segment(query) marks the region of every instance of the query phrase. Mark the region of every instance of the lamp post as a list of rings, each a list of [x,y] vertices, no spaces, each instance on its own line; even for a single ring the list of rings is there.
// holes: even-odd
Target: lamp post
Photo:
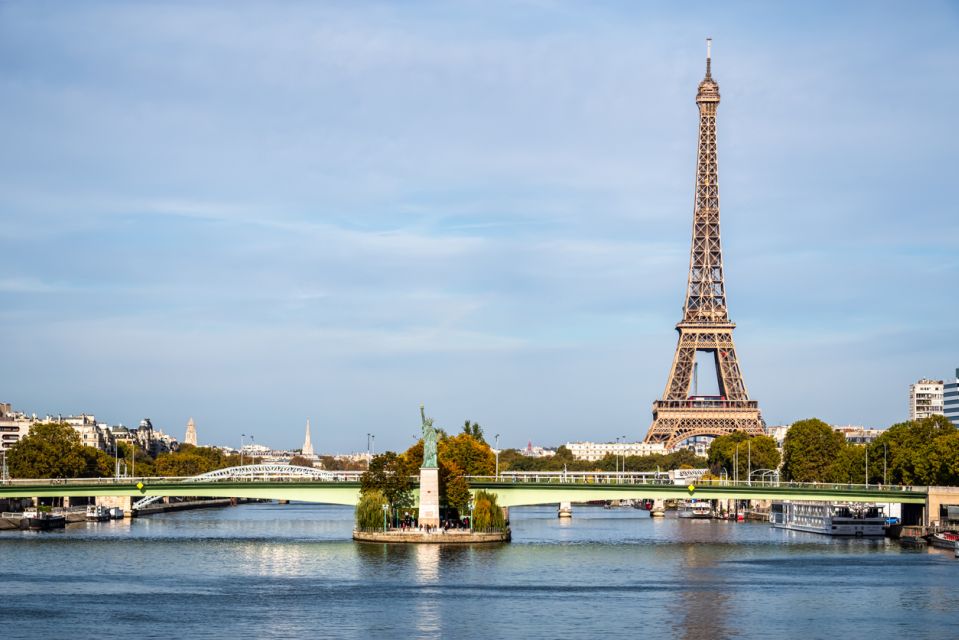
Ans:
[[[883,483],[884,485],[888,484],[887,479],[887,445],[884,441],[883,445],[884,447],[884,464]]]
[[[383,514],[383,529],[385,533],[387,530],[387,517],[388,505],[384,503],[382,506]]]
[[[243,466],[243,455],[244,439],[246,436],[246,434],[241,434],[241,438],[240,457],[240,466]]]
[[[372,457],[370,451],[371,451],[370,446],[370,442],[371,434],[367,432],[367,457],[368,469],[369,469],[371,458]]]
[[[869,473],[868,450],[868,442],[865,446],[865,484],[867,490],[869,486]]]
[[[738,484],[738,450],[741,443],[740,441],[736,446],[734,456],[734,484]]]
[[[615,461],[615,470],[617,474],[619,471],[619,456],[618,447],[614,447]],[[616,437],[614,442],[618,445],[620,438]]]
[[[626,437],[627,436],[623,435],[621,437],[624,444],[623,455],[623,462],[621,471],[625,473],[626,455]]]
[[[255,463],[255,440],[253,434],[250,434],[251,446],[251,454],[252,462]]]
[[[498,482],[499,470],[499,464],[498,459],[500,451],[498,445],[499,434],[495,434],[494,438],[495,442],[494,446],[495,446],[494,452],[495,454],[495,476]]]
[[[371,434],[371,455],[375,457],[375,434]]]
[[[747,441],[747,482],[751,487],[751,439]]]

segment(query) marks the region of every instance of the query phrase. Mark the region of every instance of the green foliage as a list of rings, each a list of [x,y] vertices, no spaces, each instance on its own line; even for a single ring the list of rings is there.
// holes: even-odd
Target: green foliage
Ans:
[[[10,448],[7,453],[7,462],[11,476],[15,478],[74,478],[86,475],[93,459],[90,455],[85,453],[77,432],[69,425],[52,422],[50,423],[39,423],[32,426],[28,434]]]
[[[407,459],[391,451],[373,457],[370,463],[369,468],[361,477],[361,491],[365,493],[371,491],[380,491],[392,509],[410,508],[413,503],[412,497],[413,481],[411,477],[417,470],[411,467]]]
[[[470,436],[485,445],[488,443],[485,440],[482,427],[477,423],[466,420],[463,429],[462,433]]]
[[[840,456],[847,445],[842,434],[835,431],[827,424],[817,419],[813,418],[795,422],[787,432],[783,446],[783,464],[781,472],[783,480],[799,482],[830,482],[837,481],[844,474],[838,465],[841,464]]]
[[[372,489],[373,490],[363,491],[355,511],[356,527],[361,530],[381,529],[383,525],[384,514],[383,513],[383,506],[387,504],[386,498],[382,492],[378,490]]]
[[[468,511],[472,496],[471,497],[469,482],[461,475],[453,475],[447,479],[443,488],[446,504],[450,507],[456,508],[461,514]]]
[[[363,461],[356,461],[343,459],[337,460],[333,456],[320,456],[320,468],[332,471],[351,470],[366,470],[366,463]]]
[[[474,503],[472,515],[472,527],[477,530],[496,529],[501,529],[505,527],[505,519],[502,510],[497,503],[497,498],[496,494],[481,490],[476,492],[474,499]]]
[[[455,464],[464,475],[473,476],[493,475],[495,471],[495,455],[487,443],[473,435],[464,432],[455,436],[445,438],[438,443],[438,458],[442,461]]]
[[[160,454],[156,459],[154,473],[160,476],[168,476],[189,477],[228,467],[239,465],[239,455],[227,455],[217,449],[210,447],[199,447],[187,444],[182,444],[178,451]],[[141,470],[141,459],[138,454],[137,461],[137,475],[145,475]],[[254,464],[258,461],[254,458],[245,458],[243,463]]]
[[[890,427],[869,446],[870,476],[873,482],[882,481],[882,462],[885,454],[887,467],[888,482],[892,484],[917,485],[959,485],[959,475],[956,468],[956,458],[959,454],[956,428],[945,416],[936,415],[917,421],[899,423]]]
[[[720,475],[723,468],[730,478],[737,476],[736,451],[738,446],[738,479],[747,480],[750,470],[765,469],[778,469],[781,459],[775,440],[768,436],[749,436],[746,432],[738,431],[731,434],[720,436],[714,439],[709,448],[707,458],[709,467],[715,475]]]
[[[115,458],[98,449],[93,447],[83,446],[82,454],[86,462],[86,468],[82,476],[85,477],[112,477],[115,473]]]

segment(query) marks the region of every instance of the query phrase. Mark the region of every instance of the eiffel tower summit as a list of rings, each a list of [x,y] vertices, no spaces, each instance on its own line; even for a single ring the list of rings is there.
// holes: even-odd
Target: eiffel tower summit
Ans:
[[[757,400],[750,400],[741,372],[733,340],[734,323],[729,320],[724,282],[720,236],[720,214],[716,133],[716,112],[720,101],[719,84],[711,77],[711,39],[707,39],[706,73],[698,88],[696,100],[699,110],[699,134],[690,264],[683,318],[675,327],[680,335],[663,397],[653,403],[653,421],[645,440],[649,443],[662,443],[669,449],[694,436],[719,436],[739,430],[758,436],[765,431]],[[695,357],[699,353],[709,354],[715,366],[718,396],[699,396]]]

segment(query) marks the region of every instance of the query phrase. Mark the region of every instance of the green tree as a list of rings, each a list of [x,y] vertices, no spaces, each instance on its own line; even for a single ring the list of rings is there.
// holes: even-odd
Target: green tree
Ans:
[[[478,424],[467,419],[464,424],[462,433],[470,436],[485,445],[487,444],[484,435],[482,427]]]
[[[884,455],[886,459],[888,481],[892,484],[915,485],[937,484],[940,477],[938,467],[930,464],[928,460],[937,441],[942,438],[948,438],[957,432],[955,426],[943,416],[937,415],[915,421],[894,424],[883,432],[870,446],[870,476],[882,478],[881,466]]]
[[[475,530],[501,529],[505,527],[505,519],[502,510],[497,503],[497,495],[493,493],[481,490],[476,492],[472,515],[472,525]]]
[[[380,491],[392,509],[410,508],[413,503],[412,497],[413,481],[411,476],[414,472],[406,459],[392,451],[388,451],[374,457],[371,461],[368,469],[361,477],[361,491],[365,493],[371,491]]]
[[[800,482],[833,482],[836,471],[836,462],[846,445],[843,435],[835,431],[827,424],[817,419],[813,418],[795,422],[787,432],[783,446],[783,464],[781,473],[784,480]]]
[[[102,451],[93,447],[84,446],[82,449],[82,454],[86,462],[86,468],[81,477],[101,478],[99,477],[112,477],[115,473],[115,463],[116,459]]]
[[[729,477],[737,477],[742,480],[747,480],[749,472],[761,469],[778,469],[781,458],[774,439],[765,435],[751,436],[741,430],[714,439],[708,450],[707,463],[713,474],[720,476],[724,468]],[[738,471],[736,468],[738,459]]]
[[[367,491],[363,491],[355,511],[356,527],[361,530],[368,530],[383,529],[384,512],[383,507],[387,505],[387,501],[384,495],[380,490],[372,489]]]
[[[27,435],[17,442],[7,451],[7,461],[11,476],[17,478],[72,478],[84,476],[90,466],[90,457],[84,453],[78,433],[69,425],[53,422],[34,424]]]

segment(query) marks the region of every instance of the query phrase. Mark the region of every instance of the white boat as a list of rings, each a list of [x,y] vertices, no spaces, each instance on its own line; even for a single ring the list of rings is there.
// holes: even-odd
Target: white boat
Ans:
[[[110,514],[108,509],[99,505],[88,505],[86,509],[86,519],[89,521],[105,521],[110,519]]]
[[[113,507],[109,509],[109,514],[111,519],[123,519],[124,515],[124,510],[120,507]]]
[[[836,536],[871,537],[884,537],[885,519],[881,506],[862,504],[849,504],[818,502],[778,502],[773,504],[770,514],[770,523],[777,528]]]
[[[709,502],[699,501],[681,501],[678,505],[677,514],[679,518],[690,519],[710,519],[713,515],[711,506]]]

